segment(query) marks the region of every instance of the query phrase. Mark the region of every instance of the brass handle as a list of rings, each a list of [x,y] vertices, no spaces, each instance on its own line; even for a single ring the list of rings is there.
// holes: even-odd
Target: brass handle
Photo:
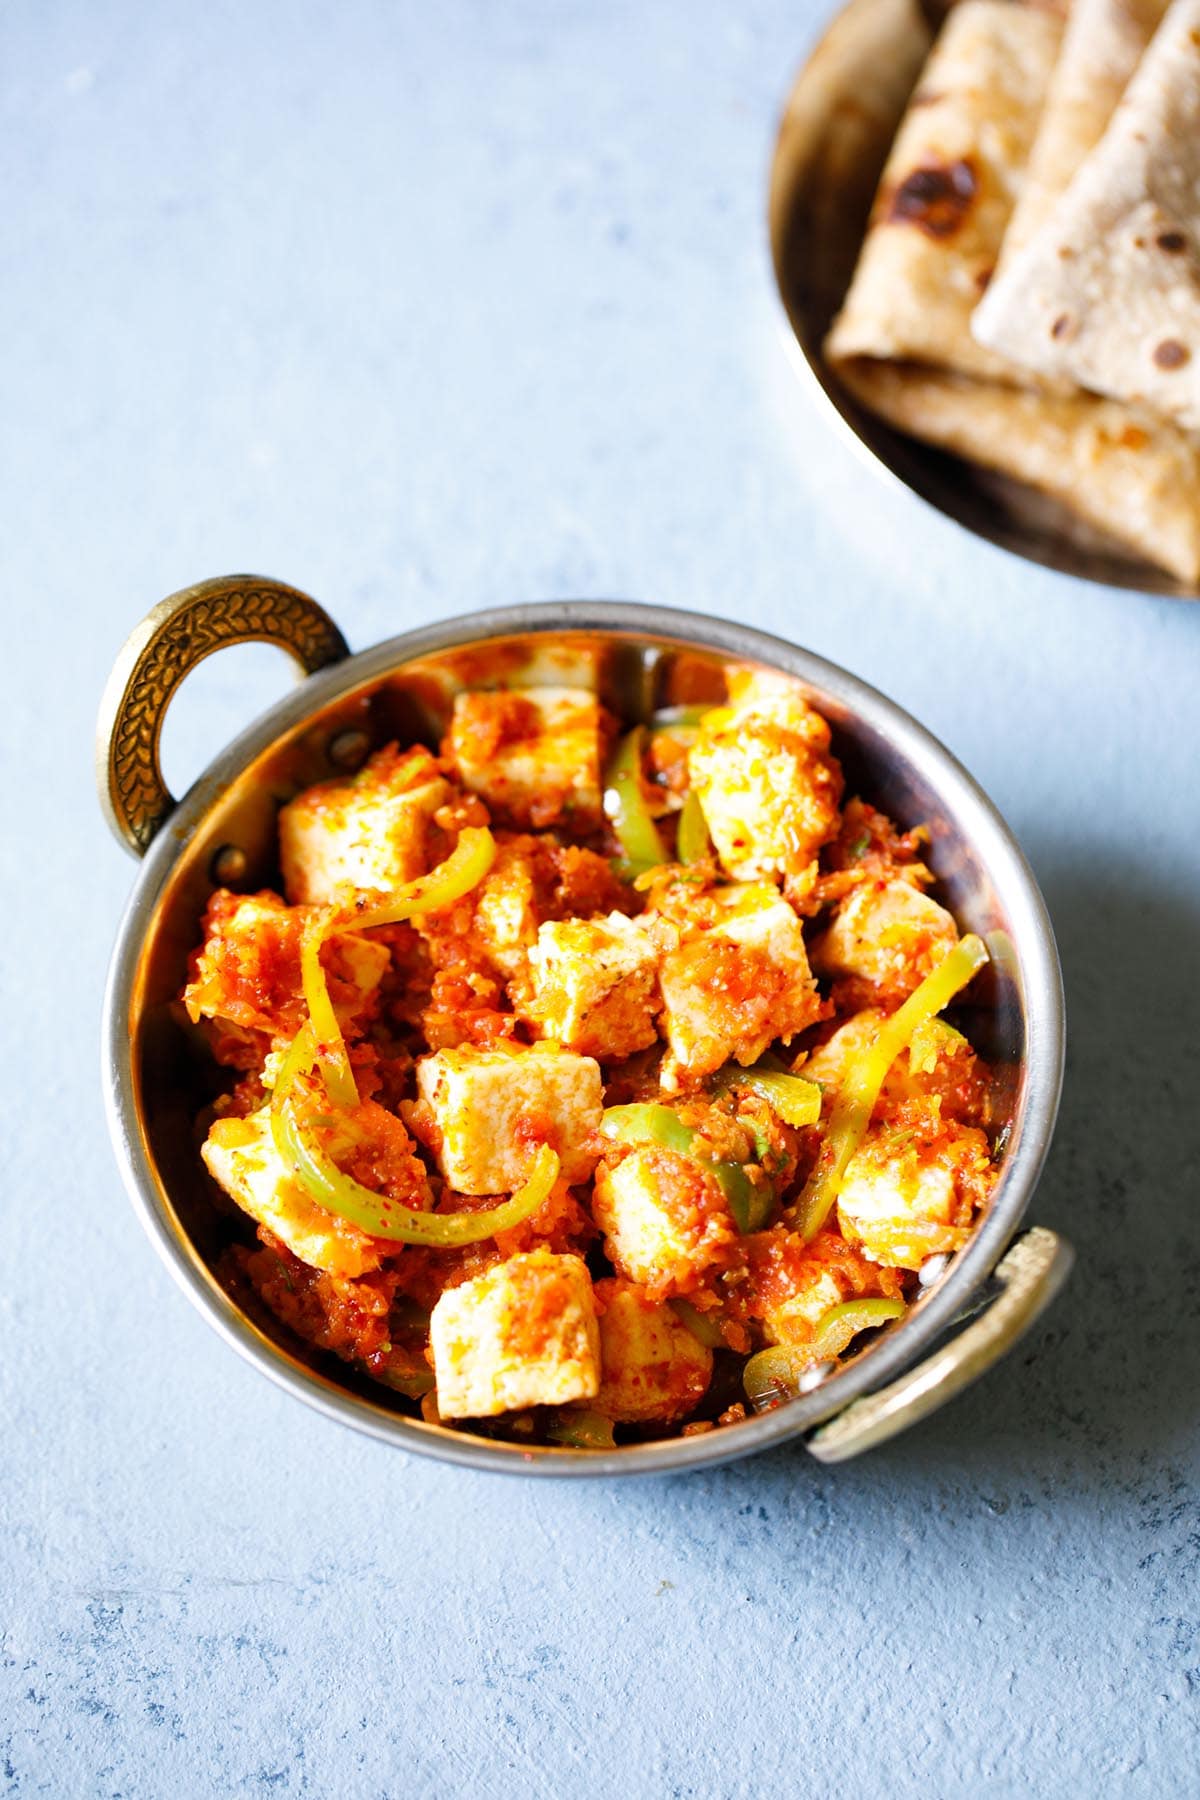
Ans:
[[[854,1402],[810,1437],[806,1447],[823,1463],[843,1462],[883,1443],[942,1406],[990,1368],[1026,1332],[1063,1287],[1075,1259],[1072,1247],[1051,1230],[1036,1226],[1019,1237],[996,1267],[993,1278],[1002,1290],[985,1312],[928,1358],[879,1391]]]
[[[159,753],[162,725],[170,700],[187,674],[210,654],[228,645],[256,641],[275,644],[289,652],[306,675],[345,657],[349,650],[339,629],[316,600],[282,583],[251,575],[233,575],[208,580],[175,593],[156,605],[131,633],[116,660],[104,692],[97,725],[96,766],[100,805],[118,841],[135,856],[143,855],[175,804],[162,776]]]

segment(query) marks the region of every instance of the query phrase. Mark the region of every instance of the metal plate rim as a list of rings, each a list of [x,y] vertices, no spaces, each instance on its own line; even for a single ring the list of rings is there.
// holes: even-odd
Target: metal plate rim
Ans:
[[[1161,600],[1190,603],[1200,600],[1200,584],[1190,586],[1152,564],[1123,559],[1116,548],[1111,559],[1091,556],[1063,542],[1061,549],[1045,555],[1015,542],[1016,527],[1007,529],[997,509],[994,527],[975,523],[911,480],[886,453],[869,440],[868,432],[903,443],[918,463],[933,457],[944,461],[951,455],[901,434],[881,420],[871,420],[802,339],[788,298],[789,288],[784,255],[785,225],[776,215],[775,200],[794,101],[809,80],[815,62],[848,19],[878,4],[878,0],[848,0],[833,13],[791,80],[780,112],[770,157],[765,221],[778,328],[788,362],[810,401],[874,476],[910,494],[920,505],[971,539],[987,543],[1003,554],[1065,578]]]

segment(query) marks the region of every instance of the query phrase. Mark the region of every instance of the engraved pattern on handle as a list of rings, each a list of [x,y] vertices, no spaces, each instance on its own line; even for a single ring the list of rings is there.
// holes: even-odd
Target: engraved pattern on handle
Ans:
[[[930,1356],[885,1387],[850,1404],[844,1411],[815,1431],[807,1441],[808,1450],[823,1463],[843,1462],[889,1440],[953,1398],[1009,1351],[1059,1293],[1074,1263],[1074,1249],[1053,1231],[1035,1226],[1017,1239],[995,1269],[994,1278],[1002,1290],[986,1311]]]
[[[348,655],[348,647],[336,624],[315,600],[286,584],[251,575],[234,575],[208,580],[173,594],[152,609],[130,635],[117,658],[104,693],[97,726],[97,778],[101,808],[120,843],[134,855],[142,856],[176,804],[162,777],[159,753],[163,721],[169,702],[187,674],[205,658],[227,645],[258,641],[273,644],[287,651],[307,675]]]

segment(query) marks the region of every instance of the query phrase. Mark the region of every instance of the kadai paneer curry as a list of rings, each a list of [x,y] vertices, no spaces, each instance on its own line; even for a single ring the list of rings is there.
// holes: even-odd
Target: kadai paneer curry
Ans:
[[[521,1442],[596,1447],[719,1428],[817,1383],[871,1332],[903,1317],[919,1286],[965,1243],[996,1182],[989,1070],[942,1014],[988,958],[934,894],[921,820],[892,820],[845,786],[827,723],[791,678],[749,667],[732,670],[724,705],[673,708],[625,730],[590,690],[548,686],[460,692],[441,749],[388,743],[355,774],[302,791],[279,811],[280,891],[212,894],[182,1002],[230,1081],[203,1123],[207,1171],[257,1230],[231,1249],[231,1278],[313,1350],[339,1357],[431,1420]]]

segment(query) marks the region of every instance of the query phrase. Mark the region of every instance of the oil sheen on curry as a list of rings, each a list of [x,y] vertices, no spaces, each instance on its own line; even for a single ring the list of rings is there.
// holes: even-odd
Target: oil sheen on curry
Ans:
[[[202,1124],[207,1171],[252,1224],[228,1253],[227,1276],[313,1350],[340,1358],[428,1420],[521,1442],[596,1447],[720,1428],[814,1385],[908,1308],[918,1290],[967,1239],[995,1183],[989,1070],[942,1014],[988,958],[933,895],[920,821],[893,821],[845,787],[826,721],[789,678],[744,667],[731,671],[724,705],[673,708],[628,731],[585,689],[545,686],[459,693],[441,751],[389,744],[353,776],[304,790],[279,812],[280,892],[212,894],[182,1001],[229,1080]]]

